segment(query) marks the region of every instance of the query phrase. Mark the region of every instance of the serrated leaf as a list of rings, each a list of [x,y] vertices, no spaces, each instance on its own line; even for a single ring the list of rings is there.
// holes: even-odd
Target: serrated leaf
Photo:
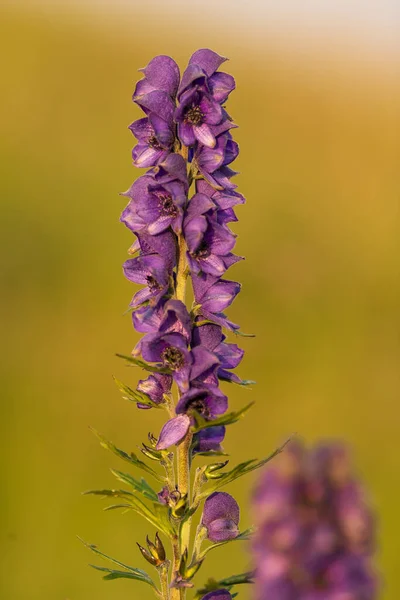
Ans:
[[[118,571],[102,567],[91,565],[89,565],[96,569],[108,573],[107,579],[114,579],[124,577],[141,581],[150,585],[157,590],[156,586],[148,574],[142,570],[125,564],[103,553],[94,544],[89,544],[80,538],[78,538],[87,548],[104,559],[124,569],[123,571]],[[120,574],[111,577],[112,574]]]
[[[158,502],[158,495],[149,485],[143,478],[139,481],[129,474],[124,473],[113,469],[111,469],[112,474],[121,482],[132,487],[136,491],[140,493],[150,500],[154,502]]]
[[[212,427],[224,425],[229,425],[237,422],[254,404],[254,402],[252,402],[247,405],[238,411],[234,411],[226,414],[218,418],[212,420],[207,421],[197,413],[195,416],[196,424],[194,431],[197,432],[207,428]]]
[[[261,460],[253,459],[241,463],[232,469],[232,470],[225,473],[221,473],[221,476],[217,479],[213,479],[207,490],[200,495],[201,499],[207,498],[210,494],[238,478],[250,472],[263,466],[276,456],[281,453],[286,445],[290,440],[289,438],[286,442],[267,457]]]
[[[130,363],[143,369],[150,372],[154,372],[167,374],[171,374],[171,370],[167,368],[160,365],[153,365],[135,357],[121,354],[117,353],[116,355],[117,357],[125,360]]]
[[[142,392],[133,389],[123,383],[113,376],[114,381],[119,389],[123,394],[123,398],[129,401],[142,404],[152,408],[163,408],[165,403],[160,403],[158,404],[151,400],[148,395]]]
[[[150,474],[159,482],[164,483],[164,478],[160,475],[144,462],[142,461],[132,452],[129,454],[115,446],[112,442],[108,441],[105,437],[94,429],[90,428],[99,440],[102,447],[109,450],[121,459],[126,461],[132,465]]]

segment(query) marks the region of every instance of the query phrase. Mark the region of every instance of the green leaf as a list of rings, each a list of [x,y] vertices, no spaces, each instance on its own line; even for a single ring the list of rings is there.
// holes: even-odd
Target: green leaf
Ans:
[[[139,481],[130,475],[117,470],[111,469],[112,474],[121,482],[132,487],[136,491],[140,493],[148,499],[158,503],[158,495],[149,485],[143,478]]]
[[[89,544],[80,538],[77,538],[90,550],[104,559],[124,569],[123,571],[117,571],[92,565],[89,565],[96,569],[108,573],[103,579],[114,579],[123,577],[138,580],[146,583],[157,590],[156,586],[148,574],[144,571],[140,569],[129,566],[103,553],[93,544]]]
[[[102,447],[109,450],[121,459],[126,461],[132,465],[150,474],[159,482],[164,483],[164,478],[155,471],[144,462],[142,461],[132,452],[129,454],[122,450],[116,447],[113,443],[109,441],[101,434],[94,429],[90,428],[99,440]]]
[[[139,367],[144,369],[150,372],[155,372],[159,373],[170,374],[171,370],[165,367],[158,365],[153,365],[135,357],[121,354],[117,353],[116,356],[119,358],[123,359],[132,364]]]
[[[139,497],[133,495],[130,497],[126,498],[124,504],[118,504],[109,506],[105,510],[125,509],[125,511],[132,510],[134,511],[144,518],[156,528],[163,532],[165,535],[170,536],[175,534],[174,528],[169,518],[169,508],[165,505],[158,503],[152,502],[150,507],[145,504]]]
[[[231,542],[239,541],[248,540],[253,532],[254,532],[254,528],[249,528],[243,532],[233,539],[227,540],[210,545],[202,551],[196,559],[196,561],[202,561],[207,554],[212,550],[216,548],[227,544]]]
[[[150,399],[149,396],[142,392],[133,389],[123,383],[113,376],[114,381],[119,389],[123,394],[123,398],[129,401],[142,404],[152,408],[163,408],[165,403],[165,402],[157,404]]]
[[[224,588],[229,590],[236,585],[243,584],[252,584],[254,579],[254,571],[250,571],[245,573],[231,576],[221,580],[217,581],[214,579],[209,579],[203,588],[197,590],[195,598],[197,599],[202,597],[208,593],[219,589]]]
[[[125,498],[133,495],[132,493],[124,490],[116,490],[104,489],[102,490],[90,490],[83,492],[83,495],[97,495],[102,497],[103,498],[110,497]]]
[[[237,422],[254,404],[254,402],[252,402],[247,405],[238,411],[234,411],[226,414],[216,419],[211,420],[207,421],[197,413],[195,414],[196,424],[194,431],[196,432],[210,427],[214,427],[220,425],[229,425]]]
[[[262,460],[252,459],[242,463],[233,468],[232,470],[225,473],[221,473],[219,479],[213,479],[211,484],[207,489],[207,490],[200,495],[201,499],[207,498],[210,494],[238,478],[250,472],[263,466],[283,451],[286,445],[290,440],[290,437],[282,446],[278,448],[270,455]]]

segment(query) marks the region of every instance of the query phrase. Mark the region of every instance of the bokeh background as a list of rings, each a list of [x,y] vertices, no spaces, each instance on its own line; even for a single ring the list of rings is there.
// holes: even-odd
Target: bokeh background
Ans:
[[[206,45],[231,58],[228,68],[238,81],[228,108],[241,127],[235,133],[241,147],[238,183],[249,202],[239,209],[238,252],[247,257],[230,275],[243,283],[243,291],[229,315],[258,337],[241,341],[247,352],[240,373],[258,382],[253,391],[228,388],[233,408],[253,399],[258,402],[250,415],[230,430],[225,446],[234,461],[267,454],[294,431],[311,442],[322,437],[342,437],[353,446],[356,460],[379,516],[379,568],[385,581],[381,599],[398,600],[400,589],[398,571],[400,547],[399,266],[399,75],[398,8],[390,2],[290,1],[150,2],[2,2],[0,36],[2,90],[0,96],[1,216],[0,233],[1,293],[1,460],[2,468],[0,537],[3,575],[0,580],[0,597],[9,600],[102,600],[152,597],[146,587],[127,581],[105,582],[86,565],[96,559],[75,539],[77,534],[130,564],[145,567],[135,545],[150,529],[132,514],[103,513],[100,499],[80,496],[82,490],[114,485],[108,468],[120,466],[116,458],[102,450],[87,428],[90,424],[127,451],[139,444],[148,430],[158,433],[161,415],[141,412],[122,400],[112,380],[112,373],[132,385],[140,374],[118,362],[113,352],[128,353],[137,340],[128,315],[123,315],[134,289],[120,271],[132,236],[117,220],[125,202],[118,196],[140,173],[132,167],[129,153],[134,142],[126,126],[140,114],[130,101],[138,70],[157,53],[171,53],[183,68],[192,51]],[[234,544],[216,552],[199,576],[199,583],[211,575],[227,576],[250,566],[244,545]],[[242,505],[242,527],[250,526],[249,496],[253,479],[249,477],[229,486]]]

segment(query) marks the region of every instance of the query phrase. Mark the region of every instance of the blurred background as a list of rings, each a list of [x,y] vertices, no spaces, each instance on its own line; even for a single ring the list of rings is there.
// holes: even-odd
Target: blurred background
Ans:
[[[258,382],[252,391],[229,388],[231,406],[237,408],[254,399],[257,405],[244,421],[230,429],[225,446],[233,461],[266,455],[294,431],[310,443],[320,438],[341,437],[350,443],[380,520],[378,565],[384,579],[383,600],[398,600],[399,592],[400,521],[398,511],[400,489],[399,262],[399,10],[394,1],[231,1],[154,2],[24,2],[2,3],[0,29],[2,88],[0,99],[1,213],[0,225],[1,297],[2,482],[0,528],[3,575],[0,581],[0,597],[9,600],[64,600],[152,598],[146,587],[129,581],[105,582],[86,565],[97,560],[75,539],[77,534],[113,556],[142,568],[146,565],[134,545],[152,530],[132,514],[103,513],[100,499],[80,496],[81,490],[114,486],[109,467],[122,467],[118,459],[102,450],[87,426],[92,425],[125,450],[134,450],[148,430],[158,433],[162,416],[153,411],[144,413],[120,398],[112,374],[133,386],[140,372],[128,369],[113,356],[115,352],[129,353],[137,339],[128,315],[123,314],[135,289],[120,272],[132,236],[118,221],[125,200],[118,196],[140,173],[130,165],[133,139],[126,126],[141,115],[130,99],[138,72],[156,53],[171,54],[183,68],[193,50],[208,46],[231,59],[226,69],[236,77],[237,89],[229,101],[229,111],[241,127],[234,133],[241,146],[236,183],[249,202],[238,210],[238,250],[247,260],[233,268],[230,277],[243,282],[243,291],[228,314],[256,339],[242,339],[246,354],[239,373]],[[200,584],[209,576],[227,576],[250,567],[244,546],[233,544],[215,554],[197,578]],[[242,503],[242,528],[250,526],[249,497],[254,478],[247,476],[227,489]]]

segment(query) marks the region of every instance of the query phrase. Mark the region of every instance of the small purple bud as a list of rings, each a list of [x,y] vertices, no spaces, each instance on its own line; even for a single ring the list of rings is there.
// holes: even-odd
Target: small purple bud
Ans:
[[[188,432],[190,425],[190,418],[186,414],[182,414],[168,421],[162,428],[156,448],[158,450],[165,450],[169,447],[178,443],[181,442]]]
[[[211,541],[218,542],[230,540],[236,538],[239,533],[238,525],[239,521],[239,506],[233,497],[224,492],[215,492],[206,499],[203,511],[202,520],[203,525],[207,528],[207,536]]]

